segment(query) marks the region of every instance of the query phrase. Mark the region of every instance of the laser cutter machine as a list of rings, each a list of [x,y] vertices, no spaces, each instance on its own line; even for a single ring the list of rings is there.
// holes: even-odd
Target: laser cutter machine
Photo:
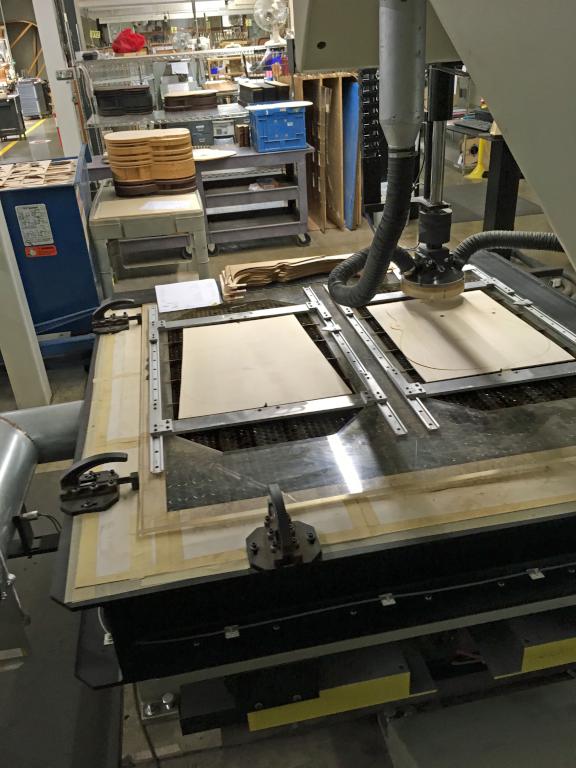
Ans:
[[[139,683],[143,717],[150,723],[178,720],[184,735],[220,728],[224,743],[255,733],[360,712],[424,703],[560,674],[576,662],[576,318],[573,302],[489,249],[505,247],[560,249],[576,260],[576,239],[563,140],[543,142],[524,84],[538,82],[542,109],[566,109],[562,132],[574,125],[574,105],[556,94],[556,73],[569,69],[576,10],[565,3],[492,3],[492,14],[482,11],[483,39],[492,41],[488,57],[469,18],[478,4],[431,0],[428,31],[443,33],[429,40],[428,56],[451,76],[449,63],[463,58],[490,104],[527,178],[537,191],[555,233],[483,233],[449,249],[450,217],[438,179],[429,198],[421,201],[420,244],[415,256],[397,247],[410,203],[414,146],[423,115],[427,4],[422,0],[339,3],[295,0],[296,64],[301,70],[374,65],[379,50],[381,119],[390,150],[388,190],[383,216],[370,249],[355,255],[324,282],[257,289],[242,304],[160,315],[153,291],[105,307],[96,320],[97,343],[79,423],[75,465],[63,475],[59,503],[67,516],[52,595],[82,617],[77,660],[78,677],[94,688]],[[204,340],[284,319],[293,330],[272,342],[285,350],[286,370],[275,369],[275,383],[288,379],[289,349],[295,339],[339,389],[325,396],[238,406],[219,412],[202,412],[198,404],[222,379],[195,393],[196,411],[183,410],[183,396],[199,376],[188,364],[190,344],[198,352]],[[386,316],[390,312],[413,315],[423,299],[445,316],[447,333],[462,301],[482,304],[512,332],[554,355],[523,362],[510,353],[509,363],[470,373],[431,376],[422,360],[407,355]],[[21,496],[36,457],[20,457]],[[381,284],[391,261],[399,279]],[[541,36],[555,13],[553,38]],[[2,450],[2,465],[13,466],[14,458]],[[546,45],[545,57],[531,54]]]

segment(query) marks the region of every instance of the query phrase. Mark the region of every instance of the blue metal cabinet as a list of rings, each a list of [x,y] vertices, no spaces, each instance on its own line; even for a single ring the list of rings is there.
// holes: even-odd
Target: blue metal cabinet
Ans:
[[[99,295],[89,247],[88,230],[88,218],[91,202],[85,150],[79,156],[74,180],[70,183],[45,185],[34,187],[0,190],[0,198],[33,320],[38,335],[66,331],[76,334],[90,333],[90,316],[99,303]]]

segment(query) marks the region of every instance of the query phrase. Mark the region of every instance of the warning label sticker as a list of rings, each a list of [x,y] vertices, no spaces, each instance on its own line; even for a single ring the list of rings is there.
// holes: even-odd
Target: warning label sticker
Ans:
[[[32,258],[49,256],[53,256],[57,255],[57,250],[55,245],[42,245],[40,246],[35,246],[33,247],[29,246],[25,248],[25,256]]]
[[[18,220],[23,241],[25,246],[53,245],[54,241],[46,206],[45,204],[31,204],[29,205],[19,205],[15,206],[16,213]]]

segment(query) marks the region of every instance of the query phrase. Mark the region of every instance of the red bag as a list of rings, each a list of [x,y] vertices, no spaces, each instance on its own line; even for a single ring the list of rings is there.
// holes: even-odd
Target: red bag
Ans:
[[[145,37],[135,32],[130,28],[126,28],[120,32],[113,42],[112,47],[115,53],[130,53],[139,51],[146,46],[146,42]]]

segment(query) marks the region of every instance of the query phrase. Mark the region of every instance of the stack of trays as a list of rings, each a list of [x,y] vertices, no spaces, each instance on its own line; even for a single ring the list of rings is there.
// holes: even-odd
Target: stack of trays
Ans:
[[[105,140],[116,191],[119,196],[134,196],[188,192],[196,190],[196,179],[190,132],[183,128],[116,132],[105,135]]]
[[[164,95],[164,108],[166,112],[175,111],[192,110],[213,109],[217,108],[217,91],[205,89],[169,94]]]

